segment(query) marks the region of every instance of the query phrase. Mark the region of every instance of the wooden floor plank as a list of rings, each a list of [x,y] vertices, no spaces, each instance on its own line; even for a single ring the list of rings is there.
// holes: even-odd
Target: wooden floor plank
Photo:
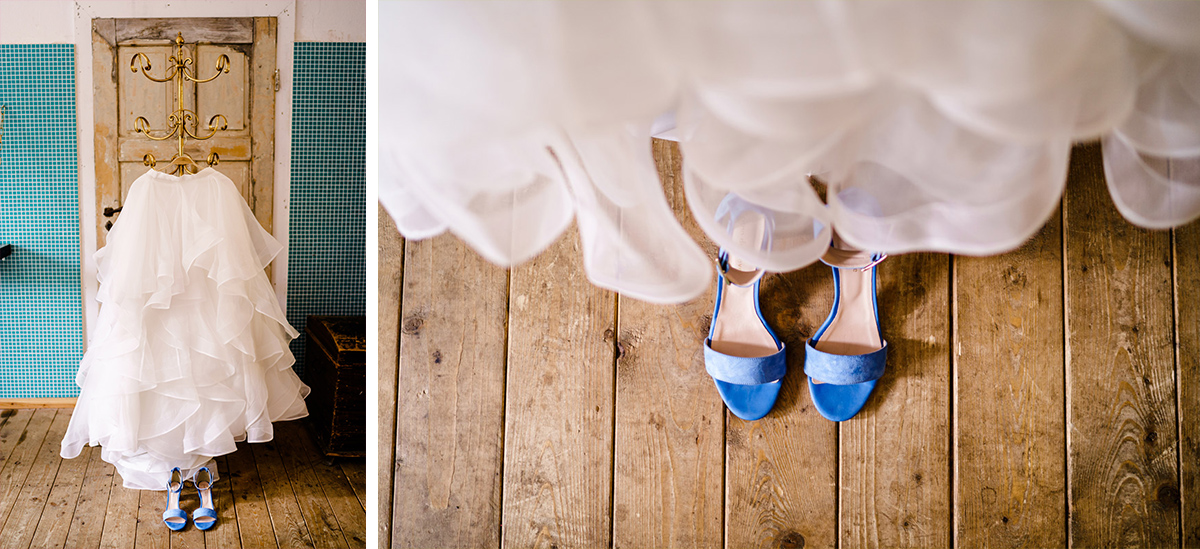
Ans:
[[[296,444],[295,453],[308,457],[313,471],[328,502],[331,512],[336,519],[348,547],[352,549],[365,547],[367,538],[365,508],[352,486],[352,482],[345,474],[341,466],[330,463],[324,459],[310,435],[310,431],[296,427],[294,432],[288,434],[290,441]],[[358,464],[357,471],[365,471],[364,460],[351,460],[345,460]]]
[[[254,459],[262,484],[263,492],[276,539],[281,548],[315,548],[307,525],[297,501],[297,494],[288,478],[286,469],[276,448],[276,441],[248,445],[253,449]]]
[[[366,486],[368,481],[366,473],[366,464],[364,459],[346,459],[344,460],[339,460],[338,464],[349,485],[361,506],[365,507],[367,502],[366,493]],[[385,483],[383,477],[379,477],[377,484],[381,492],[386,491],[390,493],[393,485],[391,481]],[[393,470],[389,466],[388,470]],[[392,448],[394,453],[394,445]],[[379,459],[383,459],[382,455]]]
[[[611,545],[615,331],[615,295],[591,284],[584,273],[578,233],[572,228],[547,250],[528,263],[511,269],[508,372],[505,403],[503,518],[503,544],[507,547],[601,547]],[[407,261],[406,281],[413,277],[413,261]]]
[[[70,412],[63,410],[56,413],[47,431],[43,433],[42,440],[37,453],[0,534],[0,547],[7,549],[20,549],[30,546],[41,515],[44,510],[62,459],[58,456],[61,446],[61,442],[70,419]]]
[[[236,548],[241,546],[241,541],[238,520],[238,510],[232,494],[232,479],[226,457],[216,457],[218,480],[212,487],[213,502],[218,515],[217,523],[204,533],[205,546],[214,549]]]
[[[109,499],[115,474],[115,468],[102,460],[102,450],[98,447],[85,447],[84,452],[77,459],[83,459],[86,453],[87,460],[85,474],[70,522],[70,528],[64,545],[69,548],[94,549],[100,546]]]
[[[764,318],[786,345],[788,374],[772,412],[760,420],[748,422],[726,412],[727,429],[726,438],[726,547],[788,547],[831,548],[837,546],[837,425],[822,417],[812,405],[803,369],[805,340],[819,327],[827,315],[833,298],[832,273],[824,264],[815,264],[801,270],[765,276],[761,284],[760,301]]]
[[[133,546],[134,549],[162,549],[170,546],[170,531],[163,522],[162,515],[165,509],[167,500],[166,491],[138,490],[137,522],[136,533]],[[122,547],[129,547],[127,539]]]
[[[65,460],[55,455],[53,459],[58,461],[56,474],[37,523],[37,528],[34,532],[31,547],[64,547],[66,543],[92,453],[100,451],[96,448],[85,447],[79,456],[72,459]],[[51,443],[56,454],[62,439]],[[62,411],[60,415],[70,415]]]
[[[844,547],[947,547],[951,545],[950,458],[950,389],[949,257],[943,254],[914,253],[890,257],[878,267],[878,301],[884,339],[888,342],[887,369],[863,410],[854,418],[840,424],[840,544]]]
[[[125,488],[121,477],[115,473],[115,467],[113,479],[106,508],[100,545],[101,549],[129,549],[131,540],[135,540],[138,523],[140,496],[141,491]],[[165,496],[162,501],[165,505]]]
[[[180,495],[180,507],[188,516],[188,522],[184,529],[177,531],[171,531],[159,520],[158,525],[168,533],[170,549],[203,549],[206,544],[205,537],[206,533],[196,528],[192,519],[193,513],[200,508],[200,498],[192,481],[185,481]],[[153,492],[161,495],[160,507],[157,511],[160,516],[165,509],[165,501],[167,492],[165,490]],[[218,522],[213,528],[224,527],[220,522],[220,514],[218,515]],[[214,507],[220,513],[221,509]]]
[[[399,361],[400,316],[403,278],[404,240],[398,232],[390,215],[379,204],[378,209],[378,336],[379,354],[378,373],[379,431],[377,484],[380,488],[378,494],[377,536],[379,549],[391,549],[392,514],[396,445],[396,403]]]
[[[274,443],[286,469],[286,476],[289,480],[295,493],[295,500],[303,516],[314,546],[320,548],[347,548],[347,543],[340,525],[333,512],[314,467],[312,460],[299,439],[310,436],[297,421],[275,423],[276,434]]]
[[[1181,527],[1184,548],[1200,548],[1200,290],[1200,239],[1200,220],[1175,229],[1174,244],[1176,318],[1179,398],[1181,487],[1182,503]]]
[[[38,409],[17,436],[17,440],[0,471],[0,534],[3,534],[14,508],[17,504],[26,480],[36,463],[40,450],[57,412],[53,409]],[[14,528],[21,527],[16,524]]]
[[[677,306],[656,305],[620,296],[618,337],[613,547],[723,547],[724,406],[705,370],[702,346],[715,293],[715,284],[701,297]],[[705,244],[708,254],[715,258],[717,247],[706,240],[685,204],[679,148],[676,142],[654,140],[654,153],[669,204],[692,237]]]
[[[1120,218],[1106,189],[1098,144],[1091,144],[1074,148],[1064,210],[1065,260],[1068,330],[1068,476],[1070,484],[1070,542],[1073,547],[1171,547],[1180,545],[1180,496],[1177,444],[1176,393],[1173,340],[1170,233],[1139,229]]]
[[[1065,447],[1061,213],[1057,213],[1027,244],[1010,253],[987,257],[955,259],[955,441],[955,512],[956,544],[960,547],[1066,547]]]
[[[393,547],[498,547],[503,432],[507,272],[488,263],[450,234],[431,239],[405,244],[397,415],[392,542]]]
[[[35,411],[31,409],[7,409],[0,412],[3,417],[3,424],[0,424],[0,474],[4,471],[10,458],[14,455],[14,448],[26,438],[22,436],[26,432],[26,428],[33,417]]]
[[[238,450],[224,457],[236,514],[236,520],[242,548],[247,549],[262,549],[279,547],[275,533],[272,527],[272,518],[267,505],[261,480],[251,445],[247,443],[238,443]]]

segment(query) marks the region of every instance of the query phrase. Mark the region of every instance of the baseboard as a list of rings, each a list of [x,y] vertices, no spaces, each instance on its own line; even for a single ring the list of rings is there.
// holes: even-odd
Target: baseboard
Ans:
[[[0,399],[0,409],[18,409],[41,408],[74,408],[77,398],[29,398],[27,399]]]

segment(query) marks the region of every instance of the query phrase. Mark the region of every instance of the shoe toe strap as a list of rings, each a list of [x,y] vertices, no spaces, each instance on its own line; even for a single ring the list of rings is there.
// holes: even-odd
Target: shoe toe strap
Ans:
[[[201,507],[197,509],[193,512],[193,520],[201,518],[217,519],[217,514],[215,510]]]
[[[838,355],[817,350],[813,345],[813,341],[809,339],[806,344],[805,371],[806,375],[820,382],[837,385],[850,385],[878,379],[883,375],[885,369],[887,345],[886,340],[880,349],[866,354],[858,355]]]
[[[723,354],[712,349],[710,339],[705,341],[704,353],[706,368],[709,375],[715,379],[729,383],[740,385],[756,385],[778,381],[783,378],[786,373],[786,362],[785,347],[773,354],[762,357],[741,357]]]
[[[166,521],[169,519],[174,518],[186,520],[187,516],[185,512],[181,509],[176,508],[166,510],[163,514],[163,520]]]

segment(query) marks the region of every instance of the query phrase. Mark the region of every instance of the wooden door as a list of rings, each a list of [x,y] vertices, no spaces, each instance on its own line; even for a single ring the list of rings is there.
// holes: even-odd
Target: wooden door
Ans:
[[[208,140],[185,140],[184,151],[203,167],[210,153],[216,152],[220,162],[214,167],[235,183],[265,230],[272,231],[274,144],[274,96],[276,89],[276,19],[271,17],[254,18],[93,19],[93,73],[94,77],[97,245],[101,248],[132,182],[149,169],[142,161],[150,153],[158,162],[157,169],[170,172],[169,162],[177,152],[177,140],[156,141],[134,130],[138,116],[147,119],[151,135],[162,136],[168,129],[168,116],[176,109],[177,84],[151,81],[141,70],[131,70],[135,56],[140,53],[150,61],[149,75],[164,79],[177,35],[182,35],[185,56],[193,58],[192,69],[200,81],[214,76],[221,55],[228,56],[228,71],[207,83],[184,82],[180,108],[194,110],[200,123],[197,136],[208,135],[207,122],[216,114],[224,115],[228,126]]]

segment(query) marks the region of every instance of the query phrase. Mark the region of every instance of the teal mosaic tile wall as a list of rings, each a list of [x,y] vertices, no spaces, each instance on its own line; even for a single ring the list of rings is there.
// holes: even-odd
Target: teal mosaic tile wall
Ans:
[[[79,393],[73,381],[83,352],[75,98],[74,45],[0,45],[0,106],[7,106],[0,143],[0,244],[12,244],[13,255],[0,260],[0,398],[74,397]]]
[[[296,370],[303,375],[307,315],[365,315],[366,276],[365,271],[365,154],[366,128],[365,43],[304,42],[295,44],[294,63],[287,308],[288,319],[302,334],[291,345],[297,360]]]

